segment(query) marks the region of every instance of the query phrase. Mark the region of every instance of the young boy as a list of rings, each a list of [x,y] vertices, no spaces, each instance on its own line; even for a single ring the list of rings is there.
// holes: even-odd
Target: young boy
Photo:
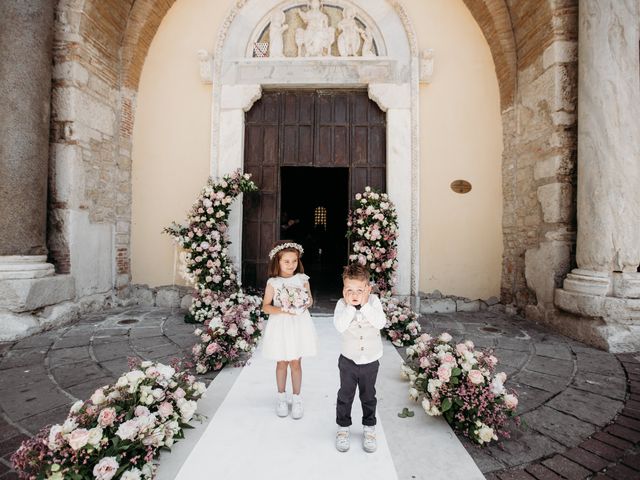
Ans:
[[[352,264],[344,268],[343,277],[343,298],[338,301],[334,313],[334,325],[342,335],[341,353],[338,363],[340,375],[340,387],[337,397],[336,420],[339,427],[336,437],[336,449],[341,452],[346,452],[350,448],[349,427],[351,423],[351,410],[357,386],[363,413],[363,449],[371,454],[377,447],[375,432],[377,403],[375,385],[379,364],[383,351],[380,330],[387,322],[379,298],[371,292],[368,269],[360,265]]]

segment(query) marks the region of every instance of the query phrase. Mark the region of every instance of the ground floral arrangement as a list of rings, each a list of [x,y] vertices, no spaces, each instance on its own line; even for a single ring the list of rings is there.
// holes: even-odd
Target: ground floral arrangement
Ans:
[[[378,192],[367,186],[364,192],[356,194],[354,208],[349,212],[347,237],[351,239],[353,253],[349,256],[349,260],[365,266],[370,270],[375,292],[379,294],[388,321],[382,332],[396,347],[405,346],[413,343],[422,330],[417,320],[418,316],[408,304],[392,297],[393,286],[396,280],[398,224],[396,210],[387,193]]]
[[[451,335],[444,333],[435,339],[426,334],[422,334],[413,345],[407,348],[407,359],[402,368],[402,376],[410,381],[409,396],[416,401],[420,401],[425,412],[432,417],[442,415],[455,431],[465,436],[480,445],[486,444],[501,437],[508,438],[509,434],[506,428],[512,417],[516,425],[520,419],[514,416],[518,402],[514,390],[505,389],[506,373],[494,373],[497,361],[490,350],[476,350],[472,341],[454,344]]]
[[[188,215],[187,225],[174,224],[163,231],[170,235],[184,251],[185,266],[182,275],[195,286],[193,302],[185,319],[189,322],[204,324],[204,328],[195,330],[202,342],[192,348],[197,372],[204,373],[211,369],[218,370],[227,364],[240,364],[244,354],[252,352],[261,334],[265,317],[261,309],[261,298],[243,293],[237,278],[237,274],[228,253],[227,231],[231,205],[236,197],[242,193],[257,191],[257,187],[248,174],[243,174],[238,170],[218,180],[209,179]]]
[[[131,480],[152,479],[155,475],[156,465],[152,462],[162,449],[171,447],[176,440],[183,438],[183,432],[195,414],[198,400],[207,388],[193,376],[167,365],[144,361],[119,378],[116,383],[96,390],[89,400],[76,402],[71,408],[64,424],[44,428],[34,437],[24,442],[11,458],[14,468],[21,479],[78,480],[109,480],[114,479]]]

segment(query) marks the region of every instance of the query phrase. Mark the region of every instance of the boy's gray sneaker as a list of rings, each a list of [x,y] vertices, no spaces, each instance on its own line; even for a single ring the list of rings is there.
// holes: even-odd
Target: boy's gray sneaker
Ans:
[[[276,409],[276,412],[279,417],[284,417],[288,416],[289,410],[289,409],[286,397],[286,393],[278,393]]]
[[[376,451],[377,447],[377,443],[375,430],[375,426],[363,426],[363,447],[364,451],[368,453],[372,453]]]
[[[340,427],[337,432],[336,437],[336,449],[340,452],[345,452],[349,450],[350,446],[350,432],[349,427]]]

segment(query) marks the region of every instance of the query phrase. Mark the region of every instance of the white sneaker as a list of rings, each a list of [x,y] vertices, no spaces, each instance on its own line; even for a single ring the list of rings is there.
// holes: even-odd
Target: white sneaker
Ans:
[[[288,416],[289,410],[287,401],[286,397],[286,393],[282,392],[284,393],[278,393],[276,409],[276,412],[279,417],[284,417]]]
[[[376,451],[377,447],[377,443],[375,430],[375,426],[363,426],[363,447],[364,451],[368,453],[372,453]]]
[[[302,418],[304,412],[300,395],[293,394],[292,407],[292,409],[291,414],[293,419],[298,419]]]
[[[350,432],[349,427],[340,427],[336,434],[336,449],[340,452],[345,452],[349,450],[350,446]]]

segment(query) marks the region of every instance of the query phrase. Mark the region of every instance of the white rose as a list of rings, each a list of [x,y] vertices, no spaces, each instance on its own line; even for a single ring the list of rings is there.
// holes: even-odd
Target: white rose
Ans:
[[[504,397],[504,401],[507,408],[511,410],[515,410],[518,404],[518,398],[511,394],[506,394]]]
[[[484,377],[480,371],[478,370],[470,370],[468,374],[468,378],[472,383],[477,385],[483,383],[484,381]]]
[[[64,428],[60,425],[56,424],[51,427],[49,434],[48,441],[48,445],[51,450],[54,451],[61,447],[61,438],[59,438],[59,434],[62,434]]]
[[[73,418],[69,418],[63,423],[62,428],[62,433],[67,434],[71,432],[77,428],[78,424]]]
[[[124,387],[128,385],[128,380],[125,374],[117,380],[116,385],[118,387]]]
[[[187,422],[191,420],[191,419],[195,413],[198,404],[194,401],[189,401],[182,399],[179,400],[178,405],[181,415],[183,422]]]
[[[431,405],[428,399],[426,398],[424,398],[421,403],[422,407],[427,414],[428,414],[431,407]]]
[[[119,465],[115,457],[105,457],[100,460],[95,466],[93,470],[93,474],[96,480],[111,480],[117,472]]]
[[[146,360],[148,361],[143,361],[141,364],[141,368],[145,369],[153,365],[153,362]]]
[[[446,343],[450,342],[452,340],[452,336],[446,332],[444,332],[439,336],[439,340]]]
[[[70,413],[71,413],[75,414],[79,412],[84,404],[85,403],[81,400],[75,402],[70,409]]]
[[[502,383],[499,378],[494,378],[494,379],[491,383],[490,389],[493,394],[497,396],[502,395],[504,392],[504,387]]]
[[[166,379],[170,379],[175,373],[175,369],[172,367],[167,365],[161,364],[157,364],[157,368],[161,375]]]
[[[485,425],[484,425],[475,433],[477,433],[479,438],[481,441],[481,443],[486,443],[491,441],[494,437],[494,433],[493,429]]]
[[[101,427],[97,426],[89,430],[88,444],[93,445],[91,446],[97,447],[102,439],[103,431]]]
[[[141,480],[141,476],[142,472],[138,469],[134,468],[132,469],[124,472],[120,478],[122,480]]]
[[[105,402],[106,401],[106,397],[105,396],[102,388],[98,389],[97,389],[91,397],[91,400],[94,405],[99,405]]]
[[[419,394],[416,388],[410,388],[409,391],[409,398],[415,401],[417,401]]]

